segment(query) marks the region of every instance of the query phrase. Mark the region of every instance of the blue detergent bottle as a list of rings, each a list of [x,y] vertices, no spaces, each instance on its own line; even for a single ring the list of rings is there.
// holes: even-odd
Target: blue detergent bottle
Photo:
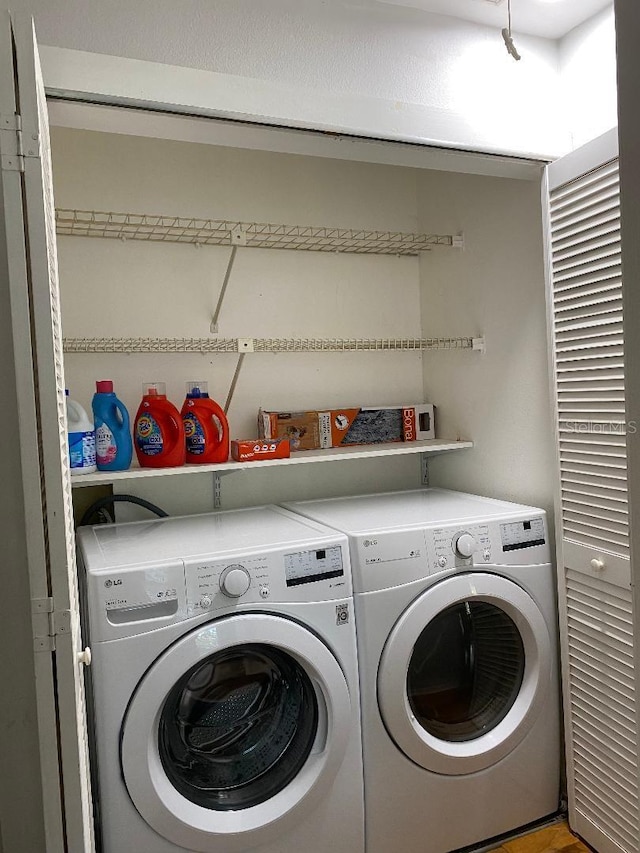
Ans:
[[[99,471],[114,471],[127,470],[131,464],[133,449],[129,415],[125,406],[116,396],[113,390],[113,381],[96,381],[96,390],[92,402],[92,407],[94,418],[96,446],[96,464]]]

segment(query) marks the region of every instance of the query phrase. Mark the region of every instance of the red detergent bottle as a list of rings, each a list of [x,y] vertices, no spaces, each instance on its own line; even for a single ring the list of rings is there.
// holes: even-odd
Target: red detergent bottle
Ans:
[[[208,394],[207,382],[187,382],[187,395],[181,412],[186,438],[186,462],[198,464],[226,462],[229,458],[230,444],[228,421],[223,410]]]
[[[185,439],[182,419],[177,409],[166,397],[165,384],[160,382],[143,384],[143,398],[136,415],[134,429],[134,441],[137,458],[141,467],[169,467],[180,466],[185,463]]]

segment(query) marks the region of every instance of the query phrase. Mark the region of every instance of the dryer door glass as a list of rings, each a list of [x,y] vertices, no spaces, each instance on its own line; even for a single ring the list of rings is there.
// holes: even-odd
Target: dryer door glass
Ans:
[[[414,646],[407,673],[407,694],[412,711],[420,725],[433,736],[449,742],[469,741],[484,735],[502,721],[517,698],[523,679],[525,664],[524,646],[519,632],[513,620],[501,608],[486,602],[464,601],[444,609],[425,627]]]
[[[318,726],[318,705],[314,688],[306,672],[289,654],[266,644],[245,644],[231,647],[206,658],[190,669],[171,690],[164,704],[159,723],[159,752],[164,770],[174,787],[185,797],[197,805],[216,810],[235,810],[248,808],[263,802],[278,793],[295,777],[306,761],[316,737]]]

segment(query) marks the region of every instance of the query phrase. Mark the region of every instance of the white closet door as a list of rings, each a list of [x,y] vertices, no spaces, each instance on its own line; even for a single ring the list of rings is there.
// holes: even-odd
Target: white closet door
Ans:
[[[570,826],[601,853],[639,850],[636,696],[633,654],[633,628],[628,523],[624,354],[617,133],[612,132],[548,167],[550,235],[549,258],[551,267],[549,300],[556,407],[559,476],[557,515],[559,603],[563,662],[569,814]]]
[[[83,673],[78,657],[81,647],[70,475],[68,465],[62,343],[53,197],[47,111],[35,36],[31,18],[0,14],[0,82],[2,129],[0,149],[2,156],[2,199],[6,227],[0,234],[6,241],[12,263],[8,270],[16,379],[18,387],[20,438],[32,603],[43,785],[47,828],[47,851],[93,851],[92,807],[89,781]]]

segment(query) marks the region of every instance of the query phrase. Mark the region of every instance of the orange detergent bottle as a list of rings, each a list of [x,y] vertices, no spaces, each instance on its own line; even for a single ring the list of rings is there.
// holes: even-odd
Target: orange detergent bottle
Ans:
[[[207,382],[187,382],[187,392],[185,401],[181,411],[186,439],[186,460],[190,463],[211,463],[226,462],[229,457],[230,443],[228,421],[221,407],[209,397],[207,390]]]
[[[166,397],[164,382],[143,384],[143,398],[136,415],[134,429],[134,439],[136,454],[141,467],[167,467],[180,466],[185,463],[185,439],[182,419],[177,409]]]

